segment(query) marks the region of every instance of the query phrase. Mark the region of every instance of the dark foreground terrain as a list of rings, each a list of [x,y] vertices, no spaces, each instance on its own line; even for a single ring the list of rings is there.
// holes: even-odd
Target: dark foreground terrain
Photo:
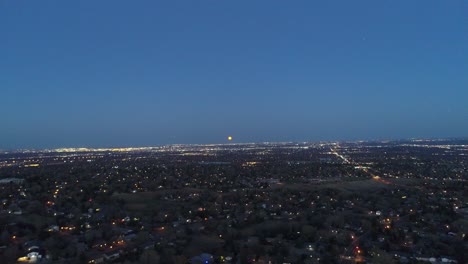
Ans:
[[[389,142],[291,143],[240,144],[222,145],[178,145],[150,148],[112,149],[64,149],[0,153],[0,262],[63,263],[309,263],[468,263],[468,140],[409,140]]]

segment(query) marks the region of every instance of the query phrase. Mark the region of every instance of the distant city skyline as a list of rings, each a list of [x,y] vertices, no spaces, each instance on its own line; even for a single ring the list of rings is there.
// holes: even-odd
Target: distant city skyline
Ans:
[[[0,149],[80,147],[119,147],[244,142],[367,140],[419,138],[467,138],[468,130],[468,3],[464,1],[396,1],[381,3],[369,0],[316,2],[312,1],[200,1],[132,2],[116,0],[68,2],[46,0],[42,1],[1,1],[0,9]]]
[[[86,151],[97,152],[123,152],[144,151],[148,151],[166,148],[169,147],[185,147],[208,146],[224,146],[222,147],[236,146],[265,145],[300,144],[322,145],[320,144],[365,143],[384,143],[413,142],[419,144],[426,142],[436,146],[437,146],[437,142],[442,142],[446,143],[449,142],[458,143],[468,141],[468,137],[454,137],[452,138],[408,138],[392,139],[342,140],[329,140],[307,141],[269,141],[247,142],[233,142],[233,141],[213,143],[171,143],[155,145],[129,145],[125,146],[121,145],[109,146],[67,146],[38,148],[32,148],[0,149],[0,152],[9,152],[13,153],[18,152],[40,152],[44,151],[61,152],[88,152]]]

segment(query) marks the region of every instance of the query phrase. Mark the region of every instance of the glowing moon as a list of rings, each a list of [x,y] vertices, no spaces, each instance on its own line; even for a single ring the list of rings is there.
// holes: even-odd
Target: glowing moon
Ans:
[[[228,136],[227,140],[228,139],[229,141],[233,141],[231,140],[233,139],[232,136]]]

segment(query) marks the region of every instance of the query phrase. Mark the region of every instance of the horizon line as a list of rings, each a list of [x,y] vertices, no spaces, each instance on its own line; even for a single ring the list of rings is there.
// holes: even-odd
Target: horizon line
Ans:
[[[268,141],[246,142],[236,142],[214,143],[177,143],[141,146],[127,146],[95,147],[86,147],[82,146],[78,147],[64,147],[42,148],[27,148],[5,149],[0,149],[1,152],[6,153],[25,152],[23,151],[34,152],[71,152],[90,151],[106,151],[125,152],[155,148],[178,146],[227,146],[261,144],[275,144],[298,143],[333,143],[342,142],[346,143],[369,142],[386,142],[409,141],[433,141],[456,140],[468,140],[468,136],[464,137],[420,137],[422,138],[417,137],[393,139],[365,139],[347,140],[343,139],[335,140],[301,141],[302,140],[292,141]]]

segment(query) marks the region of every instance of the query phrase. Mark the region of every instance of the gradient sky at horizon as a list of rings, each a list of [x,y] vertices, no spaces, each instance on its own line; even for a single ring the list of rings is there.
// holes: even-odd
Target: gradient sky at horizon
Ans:
[[[179,143],[227,143],[227,135],[233,135],[234,142],[387,139],[418,137],[468,137],[468,0],[363,1],[281,1],[277,0],[195,1],[123,1],[119,0],[79,1],[0,1],[0,149],[21,148],[139,146]]]

